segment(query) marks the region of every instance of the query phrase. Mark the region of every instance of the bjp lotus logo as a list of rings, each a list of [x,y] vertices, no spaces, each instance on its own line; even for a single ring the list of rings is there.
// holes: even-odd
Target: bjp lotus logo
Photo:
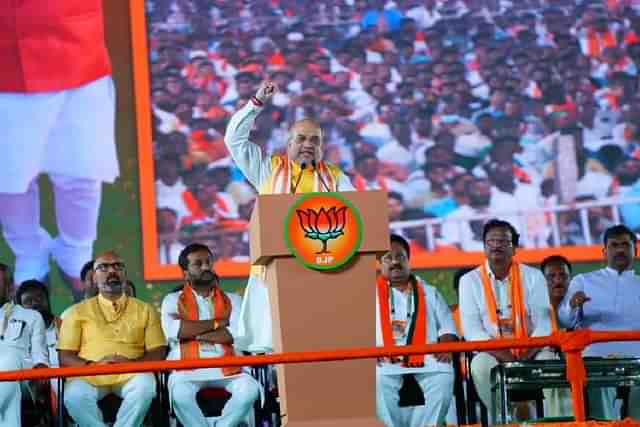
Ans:
[[[344,234],[344,230],[346,219],[346,206],[338,209],[334,205],[327,211],[323,206],[318,213],[311,209],[307,209],[306,212],[302,210],[296,210],[299,220],[300,225],[303,229],[307,238],[314,240],[320,240],[322,244],[322,249],[315,254],[329,253],[327,246],[329,240],[336,239]]]
[[[337,268],[349,261],[356,252],[360,245],[362,234],[362,223],[357,209],[347,200],[337,193],[309,193],[299,198],[291,207],[285,221],[285,239],[294,256],[306,266],[311,268],[324,270]]]

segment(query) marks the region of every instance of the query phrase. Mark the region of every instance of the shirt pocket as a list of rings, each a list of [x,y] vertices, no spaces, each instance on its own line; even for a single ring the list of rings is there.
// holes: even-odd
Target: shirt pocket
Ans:
[[[16,319],[10,319],[4,334],[3,337],[6,342],[17,342],[21,337],[23,333],[26,326],[26,322],[22,320]]]

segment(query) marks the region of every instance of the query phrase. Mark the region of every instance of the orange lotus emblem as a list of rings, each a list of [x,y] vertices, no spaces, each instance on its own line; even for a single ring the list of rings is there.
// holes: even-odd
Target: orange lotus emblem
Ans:
[[[318,270],[329,270],[338,268],[346,264],[357,252],[360,246],[362,238],[362,221],[359,211],[351,202],[339,193],[308,193],[300,196],[290,207],[284,222],[284,238],[292,254],[306,267]]]
[[[339,237],[344,234],[344,229],[346,221],[346,207],[344,206],[338,209],[334,206],[327,210],[323,207],[317,212],[312,209],[300,210],[296,210],[299,220],[300,225],[303,229],[305,233],[305,237],[314,240],[320,240],[322,244],[322,249],[315,254],[330,253],[327,249],[328,241]]]

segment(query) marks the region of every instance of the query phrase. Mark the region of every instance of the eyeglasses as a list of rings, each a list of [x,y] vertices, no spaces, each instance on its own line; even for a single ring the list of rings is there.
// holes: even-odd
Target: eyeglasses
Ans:
[[[121,271],[125,270],[125,264],[121,262],[115,262],[113,263],[103,263],[99,264],[94,267],[95,271],[106,272],[108,272],[111,267],[116,271]]]
[[[394,262],[394,260],[398,262],[404,262],[408,260],[407,256],[403,254],[402,253],[398,254],[387,253],[381,257],[381,261],[384,263],[389,264]]]

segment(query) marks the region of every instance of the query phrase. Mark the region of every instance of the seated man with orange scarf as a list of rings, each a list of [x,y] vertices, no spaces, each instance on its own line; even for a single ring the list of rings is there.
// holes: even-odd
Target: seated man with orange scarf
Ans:
[[[397,346],[456,341],[456,329],[449,308],[437,290],[412,273],[409,264],[410,250],[408,242],[398,235],[391,235],[391,251],[381,257],[381,272],[377,284],[377,305],[376,344],[380,346]],[[387,427],[408,427],[443,426],[453,394],[453,370],[450,353],[429,355],[416,355],[393,358],[383,358],[378,362],[376,373],[377,414]]]
[[[307,118],[295,122],[290,129],[286,155],[267,155],[259,145],[249,140],[249,135],[257,116],[278,89],[273,82],[265,81],[260,86],[255,96],[242,108],[233,115],[227,127],[224,141],[234,161],[254,188],[261,194],[302,193],[316,192],[353,191],[354,188],[349,179],[337,166],[322,161],[324,132],[315,121]],[[272,351],[272,325],[268,292],[264,282],[264,269],[253,267],[251,273],[242,306],[236,346],[252,352]]]
[[[168,294],[163,301],[161,311],[162,327],[169,343],[169,360],[185,360],[233,355],[234,331],[236,326],[239,307],[238,301],[232,298],[220,289],[217,276],[212,270],[214,258],[212,253],[206,245],[195,243],[187,246],[179,255],[179,264],[184,274],[185,284],[182,290]],[[168,387],[172,406],[182,425],[192,427],[208,427],[208,422],[196,401],[196,395],[202,388],[213,387],[223,388],[231,394],[231,398],[226,402],[220,417],[216,422],[217,427],[229,427],[236,426],[246,417],[260,393],[260,386],[250,375],[243,373],[241,368],[230,367],[176,371],[169,376]]]
[[[545,278],[539,270],[516,262],[513,258],[518,245],[519,235],[510,223],[493,218],[484,225],[483,234],[484,251],[487,259],[482,265],[463,276],[460,282],[460,290],[459,305],[464,336],[467,341],[533,337],[551,335],[550,305]],[[499,363],[537,358],[539,349],[515,349],[482,352],[475,355],[471,364],[471,374],[480,398],[491,413],[490,371]]]

